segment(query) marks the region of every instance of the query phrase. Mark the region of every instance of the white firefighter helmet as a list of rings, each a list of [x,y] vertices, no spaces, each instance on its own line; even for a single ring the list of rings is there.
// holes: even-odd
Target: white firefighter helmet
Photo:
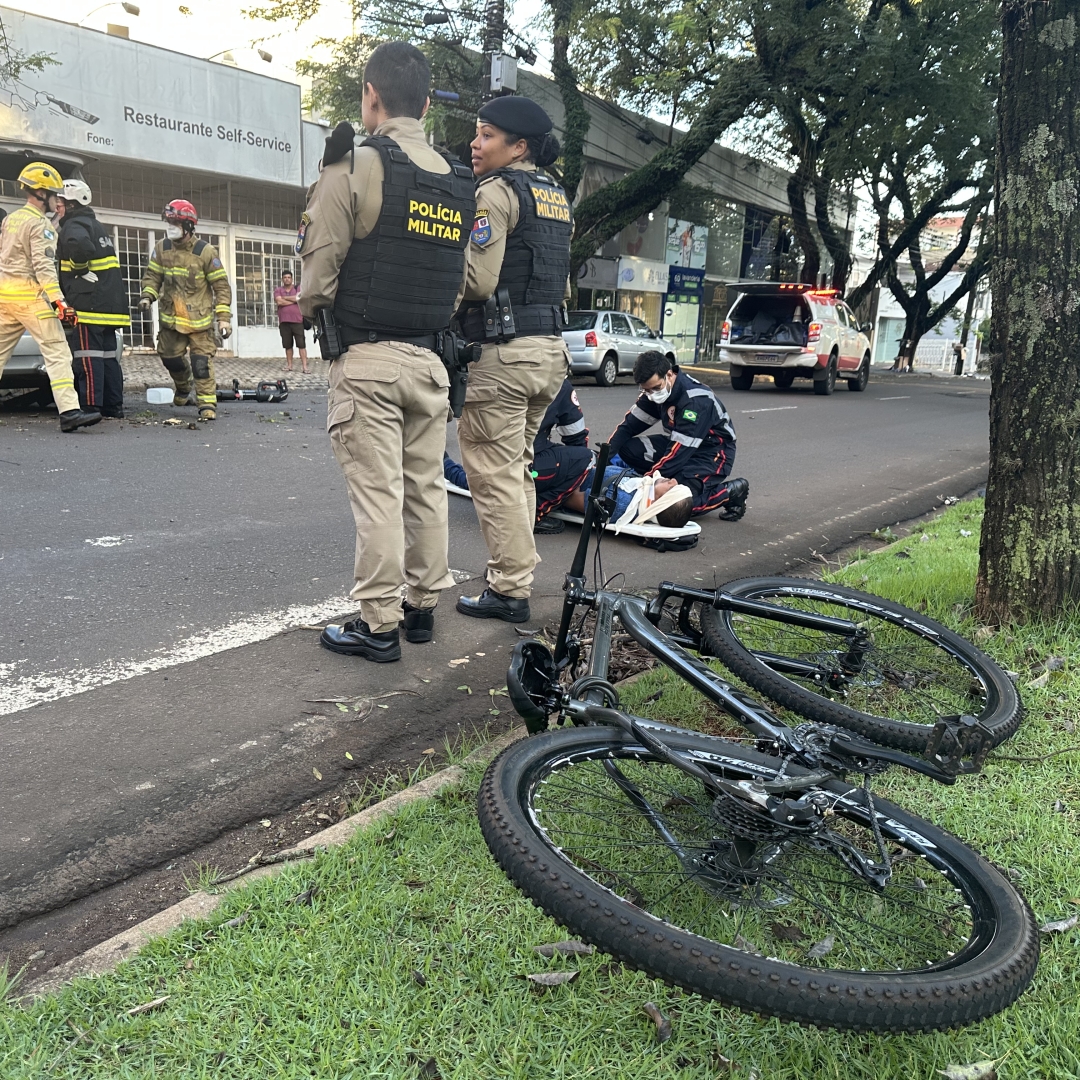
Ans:
[[[76,179],[66,179],[63,184],[63,189],[60,195],[65,201],[77,203],[87,207],[91,202],[92,196],[91,189],[84,181]]]

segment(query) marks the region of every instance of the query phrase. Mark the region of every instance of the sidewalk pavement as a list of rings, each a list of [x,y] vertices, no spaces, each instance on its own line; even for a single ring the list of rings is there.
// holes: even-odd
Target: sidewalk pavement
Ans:
[[[294,371],[286,372],[284,357],[239,358],[219,355],[215,360],[215,374],[218,387],[228,389],[236,378],[243,389],[254,389],[260,381],[274,381],[285,378],[291,390],[326,390],[328,363],[317,356],[308,358],[311,374],[301,374],[299,358],[294,361]],[[172,387],[172,379],[155,352],[125,351],[121,364],[123,371],[125,392],[139,392],[151,387]]]

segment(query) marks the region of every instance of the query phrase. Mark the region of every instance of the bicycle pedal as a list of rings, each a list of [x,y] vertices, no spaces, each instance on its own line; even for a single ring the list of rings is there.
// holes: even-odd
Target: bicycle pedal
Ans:
[[[934,726],[923,757],[946,772],[954,774],[969,774],[979,772],[989,752],[993,747],[993,734],[974,715],[940,718]]]

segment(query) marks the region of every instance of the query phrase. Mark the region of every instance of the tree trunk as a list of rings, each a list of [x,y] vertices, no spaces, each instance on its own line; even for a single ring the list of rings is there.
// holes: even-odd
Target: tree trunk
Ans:
[[[1004,0],[1002,80],[999,100],[996,190],[996,251],[991,280],[993,295],[991,346],[990,466],[976,595],[978,616],[990,624],[1057,616],[1080,597],[1080,287],[1080,27],[1080,0]]]
[[[569,62],[568,55],[573,7],[573,0],[550,0],[553,23],[553,45],[552,73],[559,90],[565,113],[564,139],[562,149],[562,183],[572,203],[575,199],[585,166],[584,148],[591,122],[591,118],[578,85],[576,73]]]
[[[787,193],[791,211],[792,228],[803,255],[803,260],[798,281],[817,286],[820,269],[821,259],[816,239],[810,226],[805,197],[808,184],[803,165],[788,177]]]

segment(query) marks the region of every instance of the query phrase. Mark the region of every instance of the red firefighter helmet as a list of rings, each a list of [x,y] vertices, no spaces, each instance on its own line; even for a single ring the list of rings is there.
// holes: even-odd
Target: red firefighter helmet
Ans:
[[[177,199],[168,203],[162,213],[162,220],[192,230],[198,223],[197,211],[191,202],[181,199]]]

